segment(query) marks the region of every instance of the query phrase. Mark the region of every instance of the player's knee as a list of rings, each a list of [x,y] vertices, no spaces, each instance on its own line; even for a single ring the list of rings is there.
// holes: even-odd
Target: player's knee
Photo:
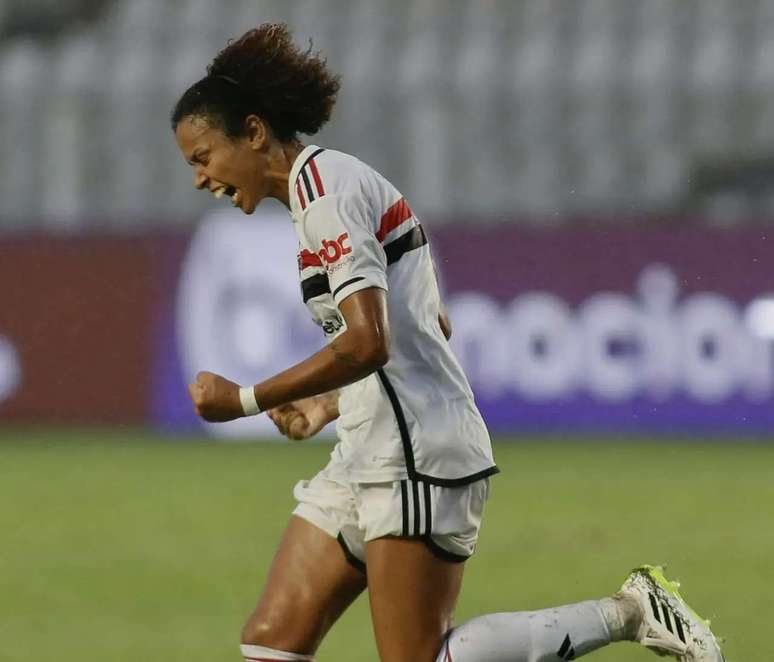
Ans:
[[[316,648],[320,635],[318,629],[312,619],[306,619],[301,616],[305,613],[302,608],[295,612],[295,618],[289,606],[285,608],[275,603],[271,609],[257,609],[248,619],[241,630],[241,644],[246,645],[264,646],[284,650],[312,650]]]

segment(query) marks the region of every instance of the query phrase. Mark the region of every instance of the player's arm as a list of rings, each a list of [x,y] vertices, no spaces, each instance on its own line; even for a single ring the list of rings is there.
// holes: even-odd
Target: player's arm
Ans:
[[[389,328],[387,316],[386,292],[377,286],[355,291],[340,302],[339,308],[348,328],[325,347],[305,360],[252,387],[255,398],[261,410],[269,410],[294,401],[332,391],[362,379],[385,365],[389,358]],[[189,389],[197,414],[209,421],[228,421],[244,415],[239,393],[239,385],[213,373],[200,372]]]
[[[339,308],[348,328],[325,347],[304,361],[265,381],[253,386],[256,399],[262,409],[269,409],[285,403],[340,388],[366,377],[386,364],[389,358],[389,329],[387,315],[386,292],[380,288],[372,287],[354,292],[340,303]]]

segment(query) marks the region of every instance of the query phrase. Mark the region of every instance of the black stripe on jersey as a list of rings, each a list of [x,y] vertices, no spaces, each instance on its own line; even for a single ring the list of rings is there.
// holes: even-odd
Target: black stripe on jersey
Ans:
[[[319,148],[311,154],[304,162],[299,170],[303,170],[311,159],[312,159],[324,151],[325,151],[324,148]]]
[[[445,487],[454,487],[463,486],[493,475],[499,473],[499,468],[495,465],[473,474],[454,479],[439,478],[423,474],[416,471],[412,445],[404,413],[396,392],[383,369],[378,369],[377,373],[391,403],[398,427],[401,439],[407,471],[410,479],[423,481],[435,485]]]
[[[330,289],[327,274],[321,273],[309,277],[301,281],[301,287],[304,304],[310,299],[323,294],[330,293]]]
[[[325,150],[322,148],[318,148],[304,161],[299,170],[299,174],[296,179],[296,185],[299,179],[303,176],[307,193],[310,196],[305,205],[302,199],[300,200],[303,210],[314,199],[312,196],[312,192],[310,188],[310,182],[308,181],[308,177],[304,171],[309,161]]]
[[[501,472],[497,466],[493,466],[473,474],[454,479],[450,479],[435,477],[424,474],[414,471],[413,476],[418,479],[429,483],[433,485],[444,487],[458,487],[470,484]]]
[[[350,279],[341,284],[333,291],[332,296],[335,298],[339,291],[345,287],[359,281],[364,280],[365,277],[359,276]]]
[[[364,574],[366,574],[366,564],[355,556],[348,547],[341,533],[339,533],[337,539],[342,549],[346,559],[351,565]]]
[[[311,203],[315,198],[313,190],[307,174],[304,167],[301,170],[301,176],[303,179],[305,187],[307,194],[307,204]]]
[[[389,265],[399,260],[405,253],[423,246],[427,243],[427,237],[421,225],[417,225],[403,235],[384,246],[384,250],[387,257],[387,264]]]
[[[404,456],[409,477],[413,479],[415,472],[415,467],[412,447],[409,432],[404,414],[396,393],[392,385],[383,369],[378,369],[377,373],[391,403],[398,427],[404,452]]]

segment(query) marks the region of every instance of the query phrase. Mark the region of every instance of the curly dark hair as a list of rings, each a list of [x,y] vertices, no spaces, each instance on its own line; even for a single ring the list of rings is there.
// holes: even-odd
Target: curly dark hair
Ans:
[[[245,135],[246,128],[244,120],[249,115],[254,114],[265,120],[280,141],[287,142],[296,138],[298,133],[315,134],[328,121],[340,86],[339,77],[331,74],[326,67],[326,61],[311,46],[303,52],[294,43],[287,25],[267,23],[247,32],[236,41],[230,41],[207,68],[207,75],[187,89],[176,104],[171,114],[171,122],[173,131],[184,117],[203,115],[213,124],[223,129],[227,136],[235,138]]]

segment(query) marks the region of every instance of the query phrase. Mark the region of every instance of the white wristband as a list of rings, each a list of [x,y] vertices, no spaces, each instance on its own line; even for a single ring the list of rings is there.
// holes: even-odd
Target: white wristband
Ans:
[[[259,406],[255,397],[254,388],[253,386],[246,386],[239,389],[239,395],[243,411],[246,416],[251,416],[259,414],[262,411]]]

